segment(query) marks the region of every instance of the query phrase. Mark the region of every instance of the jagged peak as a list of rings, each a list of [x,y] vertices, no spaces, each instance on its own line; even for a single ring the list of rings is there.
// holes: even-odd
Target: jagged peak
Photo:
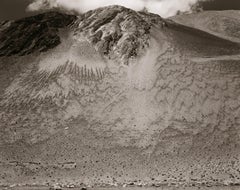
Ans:
[[[1,23],[0,28],[0,39],[1,43],[0,48],[0,56],[21,55],[25,55],[30,54],[36,51],[47,51],[47,50],[55,47],[61,43],[61,39],[58,33],[58,28],[65,28],[71,24],[71,31],[74,31],[74,35],[77,39],[83,37],[89,41],[92,46],[106,58],[115,60],[122,63],[127,64],[132,59],[144,53],[145,49],[149,45],[150,31],[151,27],[155,24],[160,24],[166,22],[159,16],[154,14],[143,12],[138,12],[122,6],[117,5],[113,5],[92,10],[78,16],[70,15],[57,11],[52,11],[43,13],[15,21],[11,21],[6,23]]]
[[[113,5],[92,10],[84,14],[76,21],[75,26],[75,36],[83,36],[103,55],[108,58],[116,60],[128,65],[129,60],[141,54],[144,50],[149,44],[149,36],[151,27],[155,24],[159,24],[165,22],[160,16],[154,14],[142,12],[138,12],[127,8],[122,6]]]

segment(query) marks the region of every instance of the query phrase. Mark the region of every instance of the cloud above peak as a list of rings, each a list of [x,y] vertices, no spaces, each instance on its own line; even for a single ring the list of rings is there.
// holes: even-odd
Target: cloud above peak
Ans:
[[[175,15],[178,11],[190,11],[192,6],[192,5],[196,4],[199,0],[33,0],[33,2],[28,6],[28,10],[32,11],[45,10],[56,8],[64,9],[70,11],[76,11],[80,13],[81,13],[94,9],[105,6],[114,5],[119,5],[127,7],[138,11],[143,9],[145,6],[148,10],[148,11],[153,13],[158,14],[163,17],[167,17]]]

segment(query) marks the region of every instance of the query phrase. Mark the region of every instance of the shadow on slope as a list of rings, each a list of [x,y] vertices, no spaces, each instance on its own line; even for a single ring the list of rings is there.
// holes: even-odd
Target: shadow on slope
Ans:
[[[223,55],[233,55],[240,54],[240,44],[235,42],[230,41],[216,36],[206,32],[186,26],[170,21],[167,22],[166,33],[174,48],[179,51],[184,55],[190,56],[205,57],[211,57]]]

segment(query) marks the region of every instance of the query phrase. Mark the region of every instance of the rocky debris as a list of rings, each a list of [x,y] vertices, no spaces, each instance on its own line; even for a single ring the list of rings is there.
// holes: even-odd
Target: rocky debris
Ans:
[[[74,21],[77,17],[72,15],[68,15],[56,12],[50,12],[30,17],[15,21],[9,21],[0,23],[0,42],[1,40],[0,49],[0,56],[25,55],[33,53],[38,51],[42,52],[55,47],[61,43],[60,36],[59,38],[58,32],[60,28],[65,28]]]
[[[73,169],[77,167],[77,164],[74,162],[67,162],[65,163],[60,163],[58,164],[58,168],[65,169]]]
[[[61,185],[57,184],[54,185],[54,186],[49,189],[50,190],[62,190],[62,189]]]

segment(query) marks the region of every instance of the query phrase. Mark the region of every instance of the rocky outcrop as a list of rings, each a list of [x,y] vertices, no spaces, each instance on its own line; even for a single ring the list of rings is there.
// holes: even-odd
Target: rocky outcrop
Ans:
[[[151,26],[156,23],[162,24],[166,22],[159,16],[152,14],[145,14],[140,12],[136,12],[132,10],[119,6],[110,6],[106,8],[102,8],[92,11],[90,11],[83,15],[77,22],[76,31],[77,35],[82,35],[87,38],[96,49],[102,54],[107,57],[123,63],[128,64],[129,60],[135,58],[144,52],[149,45],[149,37]]]

